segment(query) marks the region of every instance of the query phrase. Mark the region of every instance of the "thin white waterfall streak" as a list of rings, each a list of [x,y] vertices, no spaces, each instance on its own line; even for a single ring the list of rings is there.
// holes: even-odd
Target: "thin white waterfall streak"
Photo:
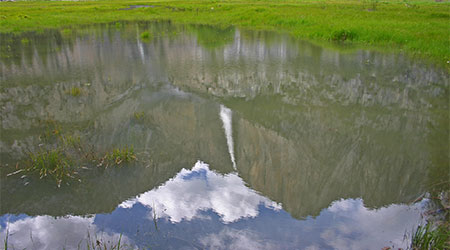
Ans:
[[[220,105],[220,116],[223,123],[223,127],[225,131],[225,134],[227,142],[228,149],[234,169],[237,170],[236,165],[234,153],[234,146],[232,134],[232,111],[228,108],[222,105]]]
[[[137,44],[140,56],[143,63],[145,62],[145,57],[143,45],[139,38],[137,40]]]

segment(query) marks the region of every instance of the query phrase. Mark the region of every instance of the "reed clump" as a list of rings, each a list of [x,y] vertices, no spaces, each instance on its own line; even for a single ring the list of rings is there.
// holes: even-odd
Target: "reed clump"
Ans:
[[[450,232],[448,226],[442,225],[438,225],[436,226],[431,223],[428,223],[424,225],[419,225],[413,234],[410,248],[414,250],[442,249],[450,249]]]
[[[14,175],[23,172],[36,173],[40,179],[51,178],[55,179],[59,188],[63,182],[67,182],[73,179],[81,182],[80,171],[91,168],[98,167],[120,166],[124,163],[129,163],[138,160],[133,146],[128,146],[114,148],[103,152],[97,150],[95,146],[88,143],[79,136],[74,134],[69,134],[63,132],[60,124],[52,121],[45,122],[47,127],[40,137],[42,143],[38,146],[38,150],[34,152],[29,152],[26,159],[16,165],[17,170],[7,176]]]

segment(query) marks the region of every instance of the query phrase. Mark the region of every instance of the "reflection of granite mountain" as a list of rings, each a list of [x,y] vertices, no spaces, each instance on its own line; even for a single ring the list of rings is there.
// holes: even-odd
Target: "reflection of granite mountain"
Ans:
[[[237,33],[234,43],[222,51],[212,52],[199,59],[200,63],[190,63],[171,75],[174,84],[189,91],[216,96],[241,117],[235,122],[236,154],[238,169],[242,177],[255,189],[283,204],[284,208],[296,217],[316,215],[333,200],[350,197],[362,197],[369,207],[379,207],[394,203],[410,201],[433,184],[445,182],[448,178],[449,159],[445,155],[449,152],[448,137],[448,84],[445,72],[412,63],[402,56],[387,55],[365,52],[344,55],[306,44],[297,43],[281,36],[274,42],[264,37],[264,33]]]
[[[414,136],[418,131],[414,129],[406,129],[402,126],[396,127],[392,124],[388,127],[376,129],[385,119],[380,114],[375,120],[369,110],[356,110],[352,113],[340,113],[333,109],[313,108],[303,109],[277,103],[266,104],[263,108],[248,102],[232,105],[230,100],[230,106],[252,113],[247,120],[247,113],[242,113],[240,118],[235,121],[236,139],[236,155],[238,168],[241,176],[253,188],[263,193],[273,200],[282,203],[284,208],[297,218],[316,215],[333,201],[342,198],[362,197],[367,207],[379,207],[394,203],[407,202],[413,200],[426,187],[426,179],[431,157],[426,145],[420,145],[427,138],[423,136]],[[263,121],[256,119],[258,112],[266,114],[268,118]]]
[[[77,188],[62,189],[56,192],[49,187],[19,187],[11,180],[2,179],[2,197],[14,197],[2,204],[2,212],[62,215],[66,213],[82,214],[109,211],[125,199],[152,188],[172,177],[183,167],[190,167],[199,158],[221,172],[232,171],[221,122],[218,115],[219,105],[209,100],[216,98],[234,111],[233,128],[238,172],[252,187],[277,202],[296,217],[315,215],[332,201],[344,197],[362,197],[369,206],[376,207],[409,200],[438,177],[446,180],[448,169],[448,122],[448,91],[447,74],[410,61],[399,55],[387,55],[361,51],[344,54],[293,40],[286,36],[263,32],[246,32],[227,30],[224,41],[204,49],[201,44],[211,42],[185,26],[170,26],[159,23],[155,25],[126,26],[120,31],[113,28],[79,30],[76,37],[52,36],[48,39],[35,34],[24,54],[20,54],[20,48],[13,49],[12,60],[2,58],[0,62],[0,95],[2,131],[0,138],[1,158],[12,161],[23,156],[24,150],[38,144],[36,119],[50,114],[52,118],[70,127],[74,124],[83,128],[82,132],[97,145],[133,144],[150,152],[154,166],[115,170],[97,174]],[[143,28],[158,34],[164,30],[177,31],[177,35],[156,36],[146,43],[137,39]],[[73,98],[65,92],[76,85],[84,92],[79,98]],[[182,89],[202,95],[204,99],[183,93],[172,87],[166,89],[166,81]],[[145,123],[131,120],[133,112],[145,111]]]
[[[196,161],[200,159],[212,163],[219,172],[232,172],[232,167],[227,150],[221,122],[218,113],[219,105],[188,95],[181,97],[173,96],[172,89],[156,92],[141,89],[128,98],[101,113],[91,121],[92,125],[83,131],[85,137],[100,148],[112,148],[118,145],[134,145],[138,152],[143,152],[138,163],[127,167],[104,170],[95,170],[90,173],[84,173],[83,183],[72,183],[72,187],[56,188],[54,182],[42,182],[34,180],[27,186],[23,186],[23,181],[17,178],[2,178],[2,197],[10,197],[2,202],[2,213],[17,213],[58,215],[73,214],[85,214],[109,212],[124,200],[151,189],[171,178],[183,168],[191,168]],[[144,118],[137,120],[132,118],[133,111],[144,111]],[[37,135],[29,135],[24,141],[37,141]]]

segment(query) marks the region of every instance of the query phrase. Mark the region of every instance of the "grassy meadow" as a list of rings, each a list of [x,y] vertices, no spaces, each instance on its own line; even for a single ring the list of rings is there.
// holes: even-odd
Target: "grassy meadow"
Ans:
[[[272,30],[287,32],[297,37],[327,46],[344,43],[357,47],[368,47],[374,49],[390,51],[404,51],[415,57],[425,58],[433,62],[449,67],[450,53],[450,1],[437,2],[429,0],[394,0],[390,1],[368,0],[248,0],[193,0],[170,0],[166,1],[152,0],[143,1],[131,0],[109,1],[100,0],[96,1],[32,1],[0,2],[0,32],[19,32],[49,28],[66,28],[74,25],[120,21],[170,20],[176,23],[205,24],[225,26],[234,25],[242,28]],[[123,10],[131,5],[148,5],[151,7]]]

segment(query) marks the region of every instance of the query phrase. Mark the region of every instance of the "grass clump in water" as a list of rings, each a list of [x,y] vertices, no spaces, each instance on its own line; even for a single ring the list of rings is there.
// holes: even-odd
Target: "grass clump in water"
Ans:
[[[28,45],[30,42],[30,40],[26,38],[22,38],[24,39],[21,39],[21,44],[26,45]]]
[[[116,165],[120,165],[123,162],[129,162],[133,161],[137,159],[133,146],[129,147],[127,146],[121,149],[115,149],[110,152],[106,154],[106,158],[111,161],[113,161]]]
[[[145,114],[144,112],[134,112],[133,114],[133,118],[137,120],[140,120],[144,118]]]
[[[38,172],[41,179],[48,176],[51,176],[57,180],[58,187],[64,179],[68,177],[73,178],[76,173],[72,168],[72,163],[71,159],[67,156],[63,150],[56,148],[58,149],[53,149],[36,153],[30,153],[28,162],[26,165],[26,171],[34,172]]]
[[[77,87],[72,87],[69,91],[68,93],[72,96],[75,97],[80,96],[82,92],[81,88]]]
[[[440,225],[435,227],[432,226],[430,222],[425,225],[419,225],[413,235],[411,244],[410,248],[414,250],[442,249],[450,249],[450,232],[444,225]]]
[[[146,32],[142,32],[140,35],[141,39],[145,40],[149,40],[151,35],[150,34],[148,31],[144,31]]]
[[[411,240],[408,249],[418,250],[439,249],[450,249],[450,228],[449,215],[450,217],[449,208],[449,191],[435,191],[431,193],[424,194],[415,200],[419,200],[425,198],[429,199],[426,204],[427,204],[426,210],[422,215],[426,220],[425,224],[418,226],[411,234]],[[446,187],[444,190],[448,190]]]
[[[133,146],[121,148],[116,148],[106,153],[101,153],[94,146],[83,141],[81,137],[74,134],[63,134],[61,125],[54,121],[47,121],[43,124],[47,126],[46,130],[39,138],[42,143],[39,146],[40,150],[37,152],[30,152],[27,159],[16,165],[16,171],[7,175],[8,176],[14,175],[23,172],[37,173],[40,179],[51,177],[56,180],[58,187],[60,187],[61,183],[73,179],[80,181],[79,172],[90,167],[100,167],[117,166],[123,163],[130,163],[138,159]]]

